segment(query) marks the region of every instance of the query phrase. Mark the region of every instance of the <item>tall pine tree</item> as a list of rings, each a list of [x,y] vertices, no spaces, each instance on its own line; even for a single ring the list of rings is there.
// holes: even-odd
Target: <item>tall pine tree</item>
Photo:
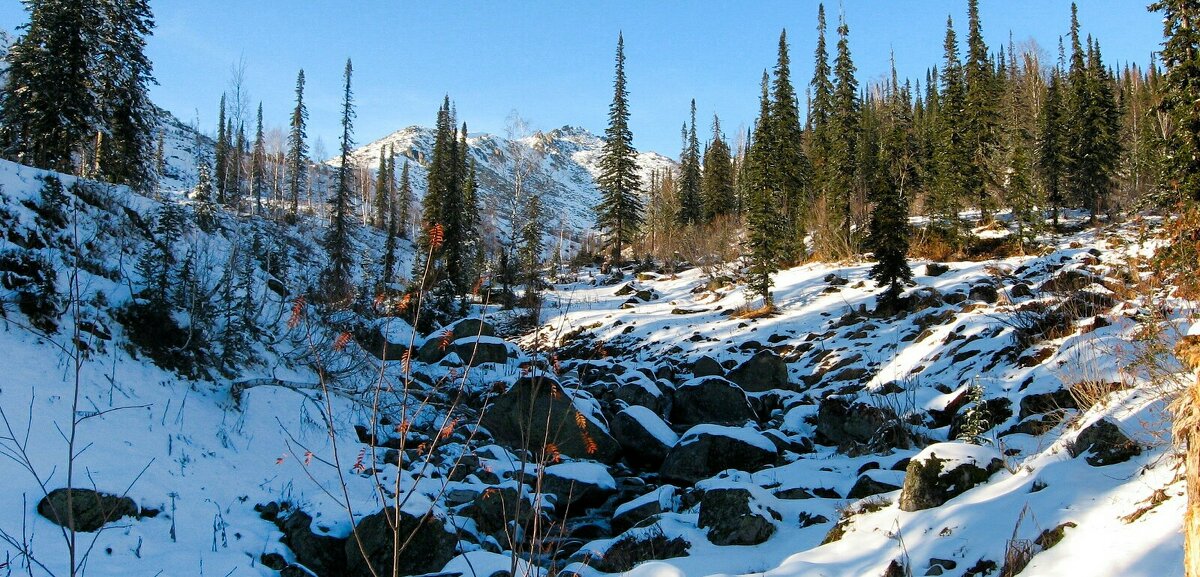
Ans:
[[[621,262],[623,247],[630,245],[642,222],[643,204],[639,196],[642,181],[637,171],[636,152],[632,142],[632,132],[629,127],[628,94],[624,69],[625,60],[623,42],[623,36],[619,35],[617,48],[613,100],[610,106],[608,127],[605,133],[605,140],[600,161],[600,174],[596,180],[601,192],[601,200],[595,208],[597,226],[605,232],[604,245],[611,248],[611,260],[615,265]]]
[[[351,60],[347,59],[344,71],[344,86],[341,118],[342,132],[340,140],[340,162],[337,172],[337,184],[331,204],[330,224],[324,240],[325,247],[330,259],[322,275],[321,300],[334,304],[349,302],[354,290],[351,272],[353,266],[350,239],[351,227],[353,223],[353,192],[354,172],[352,152],[353,148],[353,121],[355,117],[351,84],[353,68]]]
[[[699,223],[703,216],[702,172],[696,126],[696,104],[693,98],[690,109],[690,125],[685,125],[683,132],[683,150],[681,154],[679,188],[678,195],[680,206],[678,214],[680,223],[684,225],[690,225]]]
[[[300,191],[306,188],[307,180],[308,151],[306,140],[306,125],[308,117],[307,109],[304,103],[303,96],[305,81],[304,72],[302,68],[298,74],[295,88],[296,100],[290,119],[287,146],[288,195],[289,200],[288,217],[293,220],[298,216]]]
[[[730,150],[721,132],[719,118],[714,114],[713,123],[713,137],[704,156],[702,187],[702,194],[704,202],[704,220],[710,222],[719,217],[733,213],[736,209],[736,203],[734,185],[734,169]]]

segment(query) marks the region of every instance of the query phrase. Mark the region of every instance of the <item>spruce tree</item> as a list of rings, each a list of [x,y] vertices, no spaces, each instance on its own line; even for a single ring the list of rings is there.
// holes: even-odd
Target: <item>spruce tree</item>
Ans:
[[[848,41],[848,25],[841,19],[838,29],[839,38],[835,63],[835,88],[833,96],[833,107],[830,125],[828,159],[829,197],[827,201],[835,241],[830,245],[837,250],[855,251],[852,233],[854,193],[856,187],[860,112],[857,82],[855,78],[855,68],[850,55]],[[849,255],[836,253],[828,256],[843,257]]]
[[[1164,45],[1160,54],[1165,70],[1160,108],[1175,122],[1176,128],[1169,136],[1163,174],[1163,187],[1178,192],[1179,197],[1200,201],[1200,109],[1194,105],[1200,101],[1200,6],[1189,0],[1161,0],[1151,4],[1150,9],[1164,13]],[[1193,535],[1189,530],[1189,551],[1200,550],[1200,540],[1192,541]],[[1189,560],[1200,572],[1200,555],[1193,559],[1189,555]],[[1194,538],[1200,539],[1199,533]]]
[[[696,224],[702,220],[704,214],[702,184],[702,171],[696,127],[696,104],[693,98],[690,109],[690,125],[685,125],[683,133],[684,148],[681,154],[679,187],[678,196],[680,204],[679,217],[680,224],[687,225]]]
[[[409,239],[409,232],[408,234],[411,218],[411,206],[414,201],[410,178],[409,164],[406,158],[401,173],[399,187],[396,199],[397,209],[396,227],[401,238]]]
[[[702,187],[702,195],[704,203],[704,220],[711,223],[715,218],[734,213],[736,205],[734,185],[734,170],[730,150],[721,133],[719,118],[714,114],[713,123],[713,138],[704,155]]]
[[[805,219],[808,200],[806,192],[810,177],[810,166],[803,150],[803,136],[795,90],[790,79],[790,60],[785,29],[780,35],[773,81],[771,88],[770,113],[768,120],[768,158],[766,166],[768,183],[777,191],[785,225],[783,252],[780,256],[790,262],[804,258]]]
[[[968,30],[967,57],[964,68],[965,94],[965,138],[970,151],[970,162],[962,167],[966,199],[974,199],[981,213],[983,222],[989,222],[995,209],[995,203],[988,190],[985,168],[989,163],[989,158],[995,145],[995,134],[998,122],[996,79],[986,44],[983,38],[977,0],[968,0]]]
[[[611,260],[615,265],[621,262],[623,247],[631,244],[642,221],[643,205],[638,195],[641,187],[641,179],[637,171],[636,152],[632,142],[632,134],[628,124],[629,118],[628,95],[624,70],[625,58],[623,44],[623,36],[619,35],[617,48],[613,100],[610,106],[608,127],[605,133],[605,140],[600,161],[600,174],[596,180],[601,192],[601,200],[595,208],[597,226],[605,232],[604,244],[611,249]]]
[[[231,137],[228,126],[226,111],[226,94],[222,93],[220,100],[217,125],[218,129],[216,140],[214,146],[214,177],[217,194],[217,202],[223,206],[226,202],[226,189],[228,181],[229,159],[231,152]]]
[[[304,72],[302,68],[298,73],[295,90],[296,102],[290,119],[287,146],[288,193],[289,199],[288,217],[292,219],[297,218],[300,191],[306,188],[307,174],[307,163],[306,125],[308,114],[303,99],[303,94],[305,82]]]
[[[818,189],[816,193],[818,197],[825,198],[828,191],[828,161],[830,141],[830,123],[834,113],[834,85],[831,77],[832,71],[829,64],[825,38],[826,28],[825,10],[823,4],[818,4],[817,41],[814,57],[814,71],[810,85],[811,103],[807,118],[808,130],[808,154],[813,170],[813,181]]]
[[[1064,105],[1062,95],[1062,73],[1056,67],[1051,73],[1039,113],[1038,122],[1037,157],[1036,164],[1037,172],[1049,206],[1054,227],[1059,226],[1059,213],[1063,203],[1063,195],[1065,172],[1065,146]]]
[[[535,193],[530,196],[520,237],[521,246],[518,253],[519,265],[525,290],[522,305],[535,314],[541,303],[541,276],[544,226],[541,205],[540,194]]]
[[[351,60],[347,59],[344,71],[344,87],[341,119],[342,131],[340,142],[340,162],[337,172],[337,183],[331,209],[330,223],[324,242],[330,260],[322,274],[321,300],[334,304],[347,302],[353,294],[352,275],[352,256],[350,244],[350,229],[353,223],[353,161],[352,152],[354,143],[352,138],[354,113],[351,80],[353,69]]]
[[[260,101],[257,110],[255,137],[251,157],[251,194],[254,200],[254,213],[261,215],[263,211],[263,197],[266,193],[266,156],[263,123],[262,105]]]
[[[38,0],[25,3],[31,17],[21,36],[8,52],[8,77],[6,90],[0,91],[0,141],[7,157],[23,164],[69,173],[73,168],[73,152],[94,134],[92,121],[100,116],[96,95],[92,89],[94,50],[97,43],[96,23],[102,19],[95,2],[84,0]]]
[[[911,195],[916,183],[916,140],[914,134],[909,92],[898,87],[893,63],[892,76],[883,108],[882,140],[878,150],[881,167],[876,183],[872,188],[874,208],[869,228],[868,241],[877,262],[870,271],[870,275],[880,287],[888,287],[880,300],[886,308],[895,308],[903,289],[903,283],[911,281],[912,273],[906,259],[909,243],[908,211]]]
[[[953,248],[959,248],[962,241],[959,214],[961,203],[969,195],[967,167],[972,161],[972,148],[966,133],[965,104],[966,94],[962,66],[958,56],[957,42],[952,19],[948,18],[944,44],[945,58],[944,65],[940,73],[941,91],[939,98],[938,140],[934,154],[936,169],[935,177],[929,197],[928,210],[935,219],[935,225],[945,235]]]
[[[768,74],[763,73],[759,115],[754,130],[754,137],[747,154],[747,233],[744,247],[746,251],[748,288],[763,299],[764,307],[773,307],[771,275],[779,270],[779,261],[782,255],[787,225],[779,209],[779,197],[769,179],[770,150],[768,137],[770,121],[770,99],[768,93]]]
[[[385,231],[390,226],[388,216],[390,210],[389,205],[389,197],[390,191],[387,159],[383,150],[381,149],[377,168],[373,206],[372,225]]]
[[[110,182],[128,185],[141,192],[149,192],[154,180],[153,152],[154,148],[153,134],[158,118],[149,97],[149,86],[154,83],[151,63],[145,53],[146,38],[151,34],[154,24],[147,0],[101,1],[99,11],[102,15],[97,40],[98,63],[92,80],[100,113],[93,128],[101,144],[94,153],[103,161],[99,163],[99,174]]]

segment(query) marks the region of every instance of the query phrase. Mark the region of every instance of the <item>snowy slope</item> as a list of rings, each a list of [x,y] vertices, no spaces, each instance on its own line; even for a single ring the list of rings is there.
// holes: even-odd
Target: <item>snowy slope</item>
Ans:
[[[723,487],[767,489],[759,501],[782,516],[769,540],[756,546],[716,546],[697,525],[696,508],[678,508],[658,515],[651,531],[635,528],[625,535],[677,535],[692,544],[687,556],[655,562],[629,575],[704,575],[841,576],[882,575],[893,560],[903,561],[914,575],[924,575],[936,558],[955,561],[954,576],[991,561],[1002,567],[1009,540],[1032,542],[1043,532],[1070,523],[1060,544],[1036,553],[1022,575],[1061,575],[1081,570],[1097,575],[1179,575],[1182,561],[1181,518],[1186,505],[1180,465],[1171,445],[1166,405],[1171,389],[1190,378],[1165,356],[1157,359],[1174,378],[1169,384],[1153,381],[1138,358],[1152,357],[1142,321],[1155,306],[1166,313],[1159,326],[1168,342],[1186,331],[1196,304],[1159,295],[1164,301],[1128,300],[1130,279],[1149,275],[1140,261],[1153,250],[1131,227],[1087,230],[1055,239],[1041,254],[952,264],[943,274],[917,261],[914,293],[927,300],[917,311],[893,320],[871,315],[879,291],[867,277],[871,262],[841,267],[810,263],[775,275],[777,314],[764,318],[738,318],[756,299],[739,286],[714,284],[696,268],[676,275],[647,273],[613,282],[592,272],[552,293],[543,338],[559,341],[564,367],[663,374],[668,367],[686,374],[692,362],[707,355],[730,369],[762,349],[773,349],[787,361],[789,388],[749,396],[772,415],[747,428],[780,432],[795,445],[814,436],[823,399],[841,397],[895,410],[910,421],[910,432],[933,442],[972,447],[954,439],[946,424],[930,418],[976,384],[984,400],[1007,408],[982,438],[1005,465],[984,484],[936,508],[908,513],[897,506],[906,463],[924,445],[849,452],[823,445],[752,473],[729,471],[701,483],[706,490]],[[1142,454],[1120,464],[1097,467],[1067,452],[1078,434],[1104,417],[1142,449]],[[1038,434],[1028,426],[1042,417],[1020,415],[1026,404],[1076,384],[1085,392],[1090,382],[1116,389],[1091,407],[1067,407]],[[1032,313],[1082,295],[1097,295],[1098,308],[1081,311],[1058,333],[1040,336],[1033,345],[1018,345],[1013,337]],[[864,500],[847,497],[863,475],[896,487]],[[850,518],[839,541],[821,545],[840,515]],[[829,492],[816,498],[774,497],[799,488]],[[586,546],[602,556],[615,539]],[[630,298],[629,285],[652,298]],[[574,568],[588,575],[597,571],[577,563]]]
[[[0,387],[0,473],[8,490],[0,494],[0,562],[17,574],[66,574],[66,550],[59,528],[35,510],[44,492],[66,485],[70,423],[79,422],[73,485],[126,495],[157,515],[111,521],[100,532],[79,534],[88,575],[280,575],[264,562],[298,563],[305,549],[255,508],[281,502],[312,516],[311,535],[339,540],[386,504],[433,519],[454,531],[453,552],[417,573],[449,571],[486,575],[515,563],[482,503],[544,476],[590,487],[599,497],[571,511],[562,496],[523,495],[521,501],[548,514],[571,513],[536,564],[598,575],[598,561],[624,538],[680,538],[688,554],[659,560],[643,552],[627,574],[658,577],[715,575],[832,576],[882,575],[897,560],[914,574],[983,575],[989,562],[1004,566],[1007,549],[1062,527],[1061,543],[1028,546],[1034,554],[1020,575],[1174,576],[1181,563],[1182,482],[1164,410],[1170,386],[1150,380],[1149,367],[1190,379],[1149,343],[1146,320],[1161,330],[1166,343],[1189,330],[1195,305],[1162,291],[1149,298],[1131,288],[1149,276],[1143,260],[1157,246],[1133,224],[1046,238],[1047,248],[1034,254],[972,262],[916,263],[912,311],[894,318],[873,314],[878,291],[866,277],[871,263],[807,264],[775,275],[777,315],[751,319],[744,288],[700,271],[627,273],[617,283],[590,270],[546,293],[543,332],[513,343],[448,326],[421,336],[399,318],[362,319],[353,313],[327,314],[294,298],[312,284],[324,262],[317,242],[324,230],[316,219],[288,225],[222,213],[209,231],[191,227],[178,243],[201,254],[208,290],[220,295],[224,268],[241,261],[248,237],[287,244],[287,268],[255,267],[248,283],[253,299],[252,356],[236,365],[187,378],[152,363],[117,312],[142,292],[138,257],[151,247],[147,224],[162,204],[119,187],[100,186],[78,196],[78,234],[42,225],[41,171],[0,161],[0,276],[5,304],[0,341],[8,377]],[[555,370],[578,427],[613,434],[621,414],[646,426],[648,444],[687,448],[714,434],[776,457],[767,463],[712,472],[693,482],[666,482],[661,470],[638,463],[622,449],[611,464],[556,454],[541,466],[504,447],[480,419],[531,370]],[[786,385],[747,394],[752,420],[687,424],[669,407],[695,386],[696,360],[709,355],[723,374],[766,349],[784,360]],[[955,463],[1000,460],[986,481],[929,509],[906,511],[899,503],[907,465],[935,456]],[[822,437],[822,412],[838,400],[863,402],[858,411],[890,409],[903,421],[908,443],[836,443]],[[713,530],[699,527],[706,496],[723,489],[749,495],[748,511],[773,527],[765,541],[754,545],[715,545]],[[42,258],[54,268],[59,295],[81,294],[59,302],[56,329],[34,328],[18,302],[32,274],[19,256]],[[1072,456],[1082,433],[1105,418],[1141,452],[1111,465],[1089,463],[1098,449]],[[553,141],[567,171],[584,170],[595,138],[578,134]],[[980,447],[955,439],[963,415],[986,406],[993,410]],[[356,274],[368,275],[384,239],[365,227],[355,234]],[[376,359],[375,334],[410,354]],[[203,337],[219,349],[225,326],[216,320]],[[864,498],[849,496],[865,477],[878,485]],[[165,193],[190,215],[195,207],[183,194]],[[464,366],[477,347],[495,361]],[[1044,330],[1020,342],[1014,336],[1035,326]],[[658,511],[642,520],[629,517],[645,506]],[[505,313],[474,307],[500,324]],[[963,397],[972,384],[980,388],[979,400]],[[84,351],[77,375],[71,355]],[[1070,385],[1087,394],[1061,396]],[[77,261],[73,242],[87,243]],[[732,263],[720,275],[737,278]]]

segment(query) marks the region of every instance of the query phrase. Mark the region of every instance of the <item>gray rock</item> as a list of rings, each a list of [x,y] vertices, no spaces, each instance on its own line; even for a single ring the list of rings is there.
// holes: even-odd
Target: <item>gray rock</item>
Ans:
[[[480,422],[499,444],[512,448],[542,452],[544,443],[553,443],[560,453],[576,458],[592,459],[611,464],[619,458],[619,446],[606,429],[580,413],[561,386],[552,378],[541,376],[521,378],[504,393],[496,397]]]
[[[739,424],[755,420],[756,417],[743,389],[727,379],[714,376],[697,378],[684,382],[675,391],[670,421],[675,425],[688,426],[705,423],[730,424]]]
[[[742,387],[745,391],[756,392],[762,392],[786,387],[788,383],[787,364],[773,351],[765,348],[731,371],[727,378]]]
[[[1096,467],[1120,463],[1127,461],[1133,457],[1141,454],[1141,449],[1139,445],[1123,433],[1116,424],[1105,418],[1097,421],[1083,430],[1069,447],[1069,452],[1073,458],[1089,452],[1086,460],[1089,464]]]
[[[72,489],[60,488],[51,491],[39,501],[36,508],[39,514],[56,524],[66,527],[72,526],[76,531],[85,532],[98,531],[105,523],[129,516],[134,517],[139,516],[139,508],[132,499],[88,489]],[[68,507],[68,497],[71,502]]]
[[[651,429],[661,430],[670,428],[655,414],[644,407],[634,407],[624,409],[614,416],[611,423],[611,434],[623,450],[626,460],[636,466],[651,470],[659,468],[662,464],[673,444],[668,444],[666,439],[662,439],[652,433]]]
[[[441,520],[432,514],[417,517],[401,511],[398,518],[394,508],[385,508],[362,519],[345,543],[346,573],[322,573],[326,575],[345,575],[351,577],[368,577],[380,575],[410,575],[437,572],[454,557],[457,537],[446,530]],[[396,560],[398,564],[393,568],[393,550],[397,545],[392,528],[397,524],[399,529],[399,534],[407,543]]]
[[[690,484],[710,477],[726,469],[735,469],[752,472],[774,463],[778,457],[773,444],[762,435],[746,429],[708,425],[698,425],[686,433],[667,455],[659,472],[665,480]]]
[[[725,377],[725,373],[724,369],[716,360],[709,356],[705,355],[696,360],[692,366],[692,373],[694,377],[715,376]]]
[[[899,501],[899,508],[904,511],[917,511],[939,506],[951,499],[984,482],[994,473],[1004,467],[1000,459],[994,459],[983,468],[973,463],[964,462],[947,471],[943,468],[947,461],[937,457],[934,452],[925,460],[912,459],[908,465]]]
[[[717,545],[758,545],[769,539],[777,529],[769,517],[777,521],[781,520],[781,516],[770,508],[754,503],[750,490],[738,488],[726,488],[706,491],[700,501],[698,527],[708,529],[708,540]]]

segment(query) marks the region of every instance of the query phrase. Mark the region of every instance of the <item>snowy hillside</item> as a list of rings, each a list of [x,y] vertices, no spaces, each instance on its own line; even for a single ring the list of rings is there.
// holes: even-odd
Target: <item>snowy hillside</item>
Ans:
[[[472,156],[477,163],[477,175],[481,193],[480,207],[487,213],[484,218],[494,217],[500,230],[506,227],[511,215],[516,166],[518,162],[529,163],[532,167],[525,184],[526,194],[536,192],[542,195],[543,212],[549,219],[547,229],[556,235],[563,230],[569,238],[594,228],[594,208],[600,195],[594,181],[599,172],[599,155],[603,145],[603,139],[582,129],[567,126],[511,142],[504,137],[486,134],[476,134],[468,138]],[[435,133],[432,129],[413,126],[401,130],[357,149],[353,154],[358,164],[372,168],[377,166],[380,153],[395,147],[399,165],[408,158],[415,192],[420,198],[427,186],[427,166],[432,153]],[[637,161],[644,183],[649,183],[651,171],[675,166],[675,162],[655,152],[639,152]]]
[[[0,390],[1,560],[12,574],[67,574],[69,561],[64,509],[76,511],[77,557],[90,575],[380,575],[490,575],[515,568],[518,575],[575,574],[837,576],[906,575],[1061,575],[1081,570],[1100,577],[1174,575],[1181,562],[1182,481],[1164,410],[1174,379],[1190,379],[1160,349],[1188,330],[1194,304],[1137,286],[1150,277],[1144,259],[1155,246],[1136,222],[1095,231],[1078,226],[1034,254],[969,262],[915,263],[915,282],[901,311],[878,311],[867,264],[800,266],[776,275],[777,314],[761,317],[748,307],[736,264],[710,271],[622,271],[620,279],[585,268],[547,292],[542,331],[511,342],[496,333],[511,313],[474,305],[472,318],[421,336],[400,315],[407,304],[377,301],[331,311],[304,299],[324,263],[320,222],[278,223],[220,212],[207,221],[199,204],[174,192],[157,201],[114,187],[63,177],[65,200],[47,189],[44,172],[0,161],[0,274],[5,296],[0,337],[8,378]],[[155,261],[165,246],[175,255],[169,292],[188,296],[163,317],[146,316],[154,301]],[[354,236],[363,280],[379,259],[383,238],[365,227]],[[595,140],[557,136],[553,148],[579,168]],[[184,226],[164,243],[161,220],[177,208]],[[75,504],[63,501],[70,474]]]

